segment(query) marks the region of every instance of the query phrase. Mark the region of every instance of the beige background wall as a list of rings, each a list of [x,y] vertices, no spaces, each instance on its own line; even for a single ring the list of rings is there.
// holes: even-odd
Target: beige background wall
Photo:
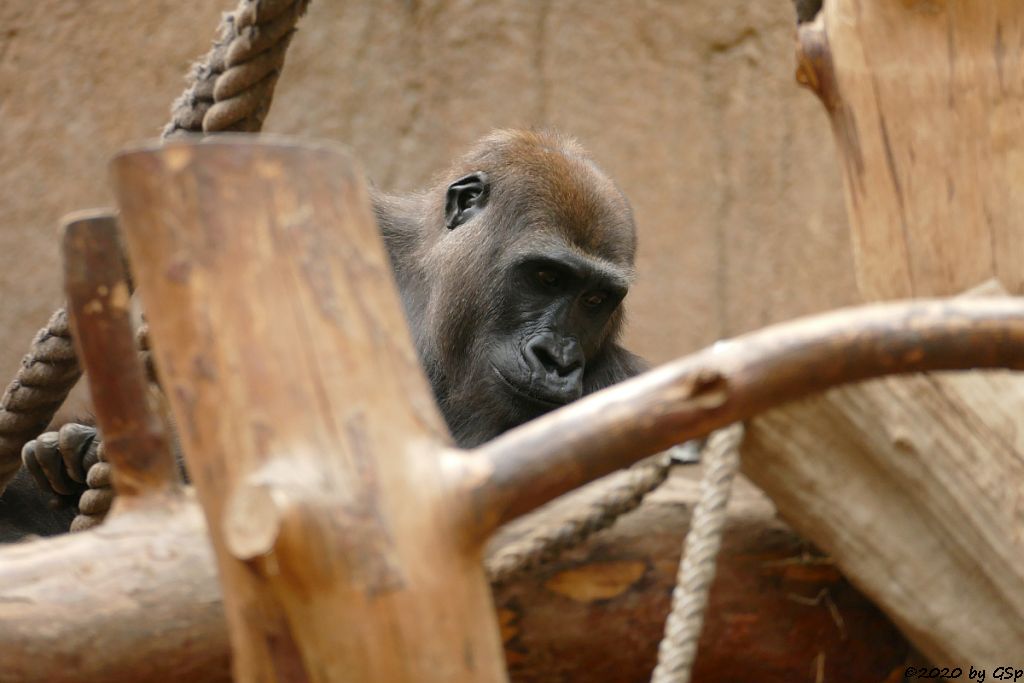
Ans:
[[[798,89],[793,78],[793,15],[789,0],[533,1],[316,0],[294,41],[266,131],[339,139],[349,144],[378,185],[399,189],[416,187],[473,139],[496,126],[553,126],[577,135],[624,188],[634,204],[640,230],[639,282],[630,297],[629,345],[654,361],[663,361],[714,340],[795,315],[854,302],[856,296],[838,172],[825,116],[812,96]],[[126,143],[158,134],[190,60],[206,51],[220,12],[231,7],[232,0],[145,0],[4,0],[0,5],[0,381],[7,382],[32,335],[60,300],[56,228],[63,213],[111,202],[105,179],[105,160]]]

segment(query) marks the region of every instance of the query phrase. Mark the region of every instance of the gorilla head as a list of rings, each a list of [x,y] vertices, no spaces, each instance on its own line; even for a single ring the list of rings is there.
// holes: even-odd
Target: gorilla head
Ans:
[[[621,303],[632,279],[636,240],[631,210],[623,194],[573,140],[547,133],[500,131],[487,136],[451,167],[433,190],[406,198],[377,196],[375,204],[393,262],[418,351],[450,429],[461,446],[473,446],[549,410],[639,372],[643,362],[616,343],[623,316]]]

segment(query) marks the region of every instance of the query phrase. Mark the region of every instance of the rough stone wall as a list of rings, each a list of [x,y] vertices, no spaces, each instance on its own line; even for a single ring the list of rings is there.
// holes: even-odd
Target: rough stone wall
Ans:
[[[351,147],[377,185],[397,189],[415,188],[477,136],[497,126],[552,126],[577,135],[631,197],[640,229],[639,281],[629,297],[628,344],[654,361],[664,361],[717,339],[804,313],[852,303],[856,297],[839,177],[826,120],[813,96],[798,89],[793,78],[793,12],[789,0],[650,0],[628,4],[612,0],[493,0],[370,0],[335,2],[315,1],[292,47],[266,131],[340,139]],[[233,0],[150,0],[132,3],[69,0],[4,0],[0,5],[0,382],[11,376],[32,335],[60,300],[56,227],[67,211],[110,203],[105,166],[110,155],[129,142],[158,134],[189,62],[207,49],[219,15]]]

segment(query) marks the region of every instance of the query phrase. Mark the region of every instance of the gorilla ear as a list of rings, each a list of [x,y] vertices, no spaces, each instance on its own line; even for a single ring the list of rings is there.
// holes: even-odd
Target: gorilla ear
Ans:
[[[461,178],[450,185],[447,191],[445,205],[445,226],[451,230],[468,221],[486,206],[489,197],[490,183],[486,173],[478,171]]]

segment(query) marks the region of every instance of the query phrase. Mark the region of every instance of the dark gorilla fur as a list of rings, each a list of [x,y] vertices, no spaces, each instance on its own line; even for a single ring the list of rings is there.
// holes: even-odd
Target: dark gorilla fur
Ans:
[[[574,140],[548,132],[498,131],[486,137],[452,165],[430,191],[403,196],[376,195],[375,210],[391,258],[415,342],[439,404],[458,445],[474,446],[561,404],[639,373],[643,361],[617,344],[624,313],[619,303],[632,279],[636,240],[631,208],[621,191]],[[579,298],[597,292],[608,296],[600,306],[582,311]],[[544,270],[561,279],[553,287],[537,286],[529,278]],[[557,385],[570,370],[578,370],[574,386],[545,386],[545,374]],[[469,191],[459,220],[459,191]],[[574,357],[560,368],[558,355],[563,351]],[[540,343],[540,361],[529,349]],[[508,370],[502,376],[494,366]]]
[[[621,304],[633,275],[636,240],[632,211],[624,195],[575,140],[552,133],[498,130],[479,141],[426,191],[404,195],[373,194],[374,208],[392,263],[414,340],[437,400],[457,444],[471,448],[556,407],[634,375],[644,369],[643,361],[617,344],[624,314]],[[34,534],[46,535],[67,529],[77,496],[56,497],[55,492],[37,490],[23,469],[0,498],[0,542]],[[62,472],[46,472],[47,479],[68,481]]]

